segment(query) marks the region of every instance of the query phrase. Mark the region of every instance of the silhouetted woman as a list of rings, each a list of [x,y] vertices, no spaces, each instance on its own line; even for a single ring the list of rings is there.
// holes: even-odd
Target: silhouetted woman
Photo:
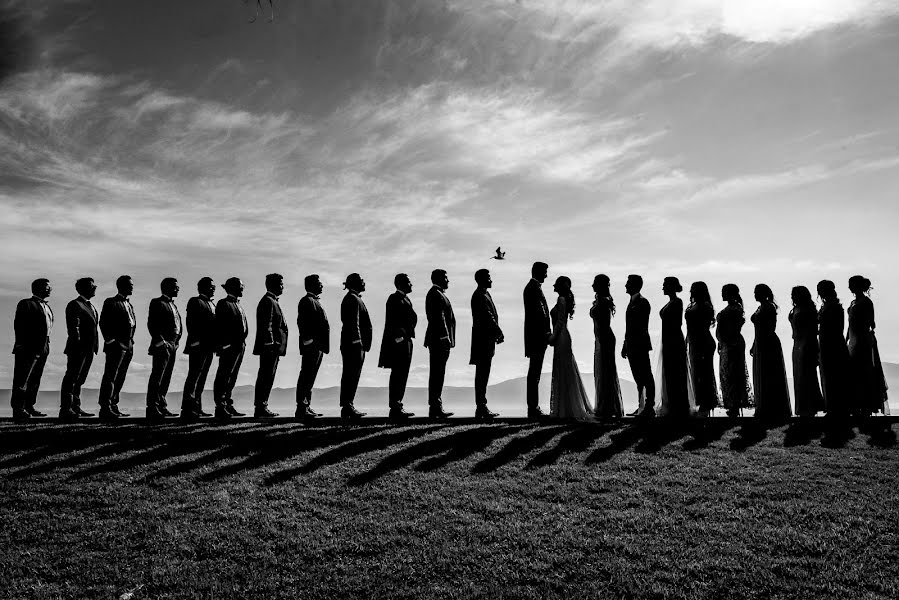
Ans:
[[[887,389],[874,330],[875,324],[873,303],[868,295],[871,288],[871,281],[861,275],[854,275],[849,280],[849,289],[855,296],[848,309],[848,324],[847,343],[850,360],[850,394],[852,411],[859,415],[866,416],[880,412],[888,415]]]
[[[722,286],[722,298],[728,305],[718,313],[716,335],[718,343],[720,378],[723,404],[729,417],[739,416],[740,409],[752,407],[752,395],[750,390],[748,370],[745,356],[746,344],[741,332],[745,319],[743,303],[738,286],[732,283]]]
[[[707,284],[701,281],[692,283],[690,290],[690,302],[685,311],[687,351],[689,382],[689,389],[698,411],[707,415],[719,404],[718,388],[714,370],[714,357],[716,344],[710,330],[715,321],[715,314]]]
[[[793,346],[792,355],[792,365],[793,369],[795,414],[802,417],[812,417],[818,412],[826,409],[820,388],[817,369],[819,360],[819,348],[817,334],[817,309],[807,287],[798,285],[792,289],[791,296],[793,307],[788,316],[792,329]]]
[[[849,355],[844,334],[844,311],[837,295],[833,281],[823,280],[817,284],[817,292],[822,301],[818,315],[821,382],[826,411],[829,417],[843,417],[849,414],[849,395],[848,388],[849,364]]]
[[[753,370],[753,384],[755,400],[755,416],[770,421],[785,419],[791,416],[790,398],[781,343],[776,333],[776,324],[778,307],[774,300],[773,293],[767,284],[757,284],[754,290],[754,296],[760,305],[751,318],[755,328],[755,339],[751,350]]]
[[[600,274],[595,277],[592,287],[595,293],[595,299],[590,314],[594,324],[595,345],[594,362],[594,376],[596,393],[595,416],[600,419],[616,419],[623,416],[623,406],[619,380],[617,370],[615,349],[616,339],[611,327],[611,319],[615,312],[615,305],[610,292],[610,278],[604,274]]]
[[[553,330],[548,342],[554,349],[550,404],[550,413],[552,417],[585,421],[593,421],[592,410],[573,354],[572,341],[568,328],[568,321],[573,317],[575,306],[570,279],[565,276],[559,276],[554,285],[554,289],[558,294],[557,304],[550,312]]]
[[[683,301],[676,295],[683,289],[677,277],[665,277],[662,292],[669,297],[669,301],[660,311],[662,327],[658,375],[657,380],[661,382],[660,406],[659,415],[677,418],[684,418],[690,416],[691,410],[688,389],[685,339],[682,332],[683,312]]]

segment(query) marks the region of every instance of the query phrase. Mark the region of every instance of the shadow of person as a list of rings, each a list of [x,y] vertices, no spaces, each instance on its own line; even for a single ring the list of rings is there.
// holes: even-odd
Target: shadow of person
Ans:
[[[598,429],[595,425],[573,424],[566,427],[571,430],[561,437],[555,446],[539,453],[526,465],[525,469],[535,469],[553,465],[557,462],[562,455],[566,454],[581,453],[587,451],[595,440],[606,432],[609,428]]]
[[[633,423],[626,426],[620,431],[609,436],[610,444],[597,447],[585,460],[585,465],[595,464],[599,463],[606,462],[618,454],[623,452],[637,444],[642,438],[645,433],[645,429],[648,424],[638,423]]]
[[[538,426],[532,431],[525,435],[513,438],[501,449],[492,456],[485,458],[472,467],[472,474],[482,474],[492,472],[510,463],[519,457],[530,453],[542,447],[555,437],[568,428],[563,425],[555,426]]]
[[[769,424],[753,419],[743,423],[741,427],[737,432],[737,436],[731,440],[729,445],[731,450],[738,452],[742,452],[752,446],[756,445],[766,438]]]
[[[451,434],[433,438],[401,450],[382,459],[374,468],[349,478],[348,485],[355,487],[369,483],[391,472],[406,467],[423,458],[446,454],[450,455],[431,464],[431,470],[451,461],[466,457],[472,453],[467,448],[483,449],[496,440],[523,429],[526,425],[497,425],[489,424],[469,427]]]
[[[658,452],[665,446],[687,435],[692,425],[689,419],[683,418],[679,419],[673,418],[655,418],[645,424],[644,434],[634,448],[634,453],[647,454],[654,454]]]
[[[881,448],[890,448],[896,446],[897,442],[896,432],[892,428],[891,424],[887,424],[887,426],[883,428],[874,428],[869,434],[869,438],[867,442],[870,446]]]
[[[798,419],[791,423],[786,429],[784,433],[784,447],[791,447],[802,446],[810,444],[812,440],[820,438],[824,432],[824,426],[820,419]]]
[[[821,440],[821,446],[827,448],[836,449],[845,447],[847,443],[855,437],[855,433],[851,425],[845,420],[841,419],[837,420],[835,419],[824,424],[824,434]]]
[[[691,428],[691,438],[685,441],[682,445],[682,449],[686,451],[693,451],[709,447],[713,443],[720,440],[726,432],[733,428],[735,424],[731,419],[702,419],[693,424]]]

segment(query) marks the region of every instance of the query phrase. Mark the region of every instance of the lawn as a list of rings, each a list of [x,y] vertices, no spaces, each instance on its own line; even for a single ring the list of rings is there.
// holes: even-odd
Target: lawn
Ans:
[[[704,426],[676,430],[668,426],[540,424],[509,420],[483,425],[470,422],[342,425],[333,421],[311,428],[288,422],[145,426],[141,422],[117,426],[0,423],[0,597],[20,599],[115,599],[132,590],[134,600],[179,598],[545,598],[898,598],[899,588],[899,454],[894,431],[823,432],[819,422],[762,429],[748,420],[735,423],[714,419]]]

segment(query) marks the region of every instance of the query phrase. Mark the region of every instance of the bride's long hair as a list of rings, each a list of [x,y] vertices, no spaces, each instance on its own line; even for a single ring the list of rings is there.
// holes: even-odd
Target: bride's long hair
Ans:
[[[566,307],[569,315],[569,319],[573,318],[575,310],[575,301],[573,293],[571,289],[572,284],[570,279],[566,276],[559,276],[555,282],[555,286],[560,296],[566,298]]]

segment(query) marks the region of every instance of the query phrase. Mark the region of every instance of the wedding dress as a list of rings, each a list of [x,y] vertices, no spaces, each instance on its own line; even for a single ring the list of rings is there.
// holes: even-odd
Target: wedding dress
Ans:
[[[572,419],[583,421],[593,421],[592,409],[573,354],[571,337],[568,328],[568,312],[565,299],[560,297],[550,313],[553,324],[554,349],[550,406],[550,415],[555,418]]]

